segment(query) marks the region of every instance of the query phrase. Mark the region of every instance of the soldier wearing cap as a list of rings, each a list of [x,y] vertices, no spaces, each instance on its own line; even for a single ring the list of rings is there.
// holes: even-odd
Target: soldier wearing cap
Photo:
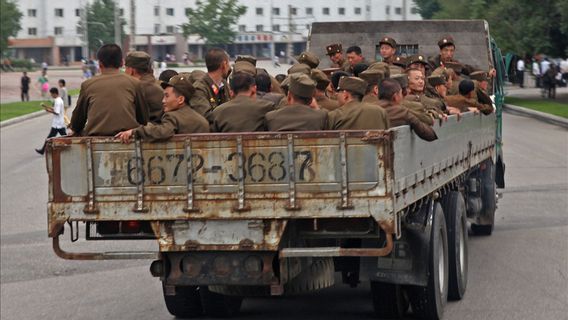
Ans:
[[[274,110],[274,103],[267,100],[257,99],[256,95],[257,89],[255,78],[250,74],[243,72],[238,72],[233,75],[230,83],[232,99],[214,109],[210,114],[211,131],[216,132],[247,132],[264,131],[264,118],[267,112]]]
[[[343,56],[342,44],[331,44],[326,47],[326,52],[332,62],[331,67],[334,68],[339,68],[343,70],[349,67],[349,63]]]
[[[405,57],[398,56],[393,59],[393,63],[389,65],[389,70],[391,75],[400,74],[404,73],[405,70],[407,66],[407,58]]]
[[[437,136],[434,130],[429,126],[423,123],[406,108],[403,107],[399,104],[403,101],[402,89],[398,81],[394,79],[386,79],[379,85],[379,91],[380,105],[386,110],[391,128],[404,125],[409,125],[419,137],[427,141],[432,141],[437,139]]]
[[[311,73],[311,67],[308,65],[303,63],[299,63],[291,66],[287,71],[288,75],[296,73],[302,73],[300,74],[310,75]]]
[[[379,41],[380,49],[380,54],[382,58],[382,61],[388,64],[392,65],[394,61],[396,58],[396,53],[397,45],[396,40],[390,37],[386,36]]]
[[[229,56],[225,51],[219,48],[212,48],[207,53],[205,57],[205,61],[207,69],[207,74],[201,79],[194,82],[195,92],[191,97],[189,103],[191,107],[202,115],[205,116],[217,106],[230,100],[229,90],[228,85],[226,80],[230,72]]]
[[[438,55],[429,58],[429,62],[432,69],[435,69],[441,66],[447,66],[447,63],[451,62],[460,63],[454,58],[456,49],[455,43],[453,37],[449,36],[445,36],[438,41],[438,45],[440,49],[440,53]],[[462,64],[463,72],[466,75],[468,75],[476,70],[473,66]],[[492,69],[490,72],[491,76],[494,76],[496,70]]]
[[[258,72],[262,72],[262,70],[267,71],[261,68],[256,68],[257,60],[254,56],[248,55],[238,55],[235,60],[235,64],[238,62],[244,61],[249,63],[253,65],[257,70],[254,74],[258,74]],[[279,82],[273,77],[270,75],[271,86],[274,92],[277,93],[282,93],[282,92],[279,86]],[[236,69],[235,72],[237,71]]]
[[[311,77],[316,83],[316,88],[315,92],[314,97],[318,105],[322,108],[326,110],[331,111],[339,108],[339,103],[335,100],[330,99],[326,94],[326,90],[330,84],[330,80],[324,72],[318,69],[312,69],[311,73]]]
[[[475,85],[473,81],[467,79],[463,80],[459,83],[459,95],[454,95],[446,96],[445,100],[448,106],[456,108],[461,112],[466,112],[471,111],[477,113],[480,111],[484,114],[489,114],[493,112],[493,108],[492,105],[486,104],[482,104],[478,102],[475,90]]]
[[[81,85],[81,90],[71,120],[70,127],[75,135],[94,136],[113,136],[120,131],[146,124],[148,120],[148,108],[140,81],[119,71],[122,66],[123,60],[122,50],[116,44],[105,44],[98,50],[97,55],[101,71],[100,75],[84,81]]]
[[[125,59],[125,73],[139,80],[143,90],[145,99],[149,109],[149,121],[153,123],[159,123],[163,112],[162,107],[163,90],[161,88],[158,80],[156,80],[153,74],[152,63],[150,55],[145,52],[139,51],[133,51],[128,53]]]
[[[298,60],[299,63],[307,64],[311,68],[313,69],[318,67],[320,61],[319,57],[314,54],[315,53],[305,51],[301,53],[297,60]]]
[[[189,106],[188,101],[195,91],[191,79],[183,75],[176,75],[167,82],[164,82],[160,85],[164,88],[163,107],[164,113],[159,124],[150,123],[144,126],[139,126],[133,129],[120,132],[114,137],[127,144],[131,138],[140,138],[146,141],[156,141],[169,139],[175,134],[204,133],[209,132],[209,124],[206,119]]]
[[[488,88],[489,82],[488,73],[483,71],[476,71],[470,74],[470,79],[473,80],[476,88],[477,100],[483,104],[492,105],[492,101],[488,94]]]
[[[363,96],[362,102],[367,103],[378,105],[379,100],[378,97],[379,94],[378,89],[379,83],[387,77],[385,73],[386,71],[388,74],[388,68],[384,69],[380,69],[379,67],[374,67],[373,69],[369,69],[359,74],[359,77],[367,82],[367,86],[364,97]]]
[[[376,104],[364,103],[362,100],[368,86],[367,82],[362,79],[355,77],[344,77],[340,79],[338,87],[338,101],[341,105],[341,107],[329,113],[328,125],[328,129],[333,130],[363,130],[386,129],[390,128],[386,112],[381,107]]]
[[[421,70],[424,76],[427,76],[427,69],[429,68],[429,64],[425,56],[418,54],[417,54],[410,56],[407,60],[407,68],[410,69],[412,68]]]
[[[445,77],[442,75],[432,75],[427,78],[427,84],[425,92],[425,96],[432,101],[432,103],[436,109],[441,111],[446,114],[448,113],[447,108],[445,102],[445,98],[447,94],[448,89],[447,89]]]
[[[308,76],[303,74],[291,74],[289,77],[289,91],[287,97],[288,104],[276,110],[267,113],[265,117],[265,126],[268,131],[312,131],[325,129],[327,121],[327,112],[314,108],[309,104],[312,104],[316,85],[314,81]]]

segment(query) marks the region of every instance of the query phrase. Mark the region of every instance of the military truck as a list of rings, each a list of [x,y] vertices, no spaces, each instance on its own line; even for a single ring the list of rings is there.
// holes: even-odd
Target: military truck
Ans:
[[[419,139],[407,125],[386,130],[352,131],[278,132],[178,135],[167,141],[151,143],[138,140],[124,145],[111,137],[85,137],[55,138],[48,141],[46,161],[49,178],[48,231],[56,254],[65,259],[97,260],[110,259],[149,259],[150,273],[162,281],[165,303],[170,313],[178,317],[231,316],[238,312],[244,297],[289,295],[313,291],[333,285],[336,280],[353,287],[364,281],[370,281],[370,300],[378,317],[401,317],[412,307],[414,314],[427,319],[441,319],[447,299],[458,300],[464,296],[468,280],[468,220],[475,234],[490,235],[493,229],[496,204],[496,183],[503,184],[501,147],[502,59],[484,21],[420,21],[416,22],[315,23],[310,36],[310,47],[324,58],[323,47],[332,41],[361,45],[364,50],[373,52],[384,33],[394,37],[402,44],[425,53],[434,53],[432,47],[438,35],[452,34],[458,40],[458,58],[484,69],[497,68],[497,76],[492,83],[496,112],[488,116],[468,113],[434,125],[439,140],[429,142]],[[136,248],[122,251],[76,250],[76,240],[82,249],[89,240],[104,240],[116,247],[130,240],[157,240],[158,249],[144,252]],[[59,240],[66,228],[72,239],[62,246]]]

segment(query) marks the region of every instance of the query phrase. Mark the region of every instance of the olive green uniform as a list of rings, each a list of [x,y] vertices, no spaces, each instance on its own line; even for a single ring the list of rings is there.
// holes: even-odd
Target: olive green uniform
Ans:
[[[270,101],[258,99],[254,99],[248,96],[238,95],[230,101],[219,106],[213,110],[210,117],[211,121],[211,130],[214,132],[247,132],[264,131],[264,119],[267,112],[274,110],[274,104]]]
[[[333,130],[360,130],[389,129],[389,121],[386,111],[377,104],[372,104],[355,101],[351,101],[329,113],[328,124],[328,129]]]
[[[163,113],[162,101],[163,99],[163,90],[160,86],[159,83],[152,74],[144,74],[140,79],[140,81],[144,95],[144,98],[148,106],[149,110],[149,121],[152,123],[160,123]]]
[[[332,111],[340,107],[338,102],[327,97],[327,96],[322,95],[315,98],[318,105],[322,108],[328,111]]]
[[[473,99],[466,98],[465,96],[459,95],[452,96],[448,96],[445,98],[447,105],[453,107],[458,108],[462,112],[468,112],[470,107],[476,108],[485,115],[490,114],[494,111],[492,105],[484,104],[479,103],[475,98]]]
[[[189,101],[190,106],[204,117],[216,107],[230,100],[229,89],[227,82],[223,80],[221,87],[214,83],[214,82],[208,74],[202,78],[194,82],[193,85],[196,91]]]
[[[406,108],[399,105],[394,105],[388,101],[380,100],[380,105],[384,108],[387,113],[390,125],[390,128],[405,125],[409,125],[414,132],[421,138],[427,141],[432,141],[437,139],[437,136],[435,132],[432,127],[427,125],[422,122],[415,116]]]
[[[326,128],[327,118],[327,112],[320,110],[313,109],[307,105],[297,104],[288,105],[267,113],[265,117],[265,126],[268,131],[312,131],[323,130]]]
[[[134,137],[149,141],[153,141],[169,139],[175,134],[205,133],[209,132],[209,125],[206,119],[187,105],[185,105],[179,109],[173,111],[165,112],[161,120],[161,124],[155,124],[151,123],[145,126],[140,126],[133,130]]]
[[[144,99],[143,91],[139,80],[113,69],[106,69],[102,74],[85,81],[81,85],[81,89],[75,109],[72,115],[70,127],[77,134],[85,136],[113,136],[118,133],[148,123],[148,106]]]

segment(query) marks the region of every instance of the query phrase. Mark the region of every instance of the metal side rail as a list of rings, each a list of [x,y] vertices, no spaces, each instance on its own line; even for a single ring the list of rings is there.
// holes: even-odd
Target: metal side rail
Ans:
[[[128,251],[120,252],[122,251],[99,252],[69,252],[62,249],[59,242],[59,236],[57,236],[52,238],[52,246],[54,251],[58,257],[69,260],[126,260],[149,259],[159,259],[159,252],[142,251],[138,252],[134,251]]]

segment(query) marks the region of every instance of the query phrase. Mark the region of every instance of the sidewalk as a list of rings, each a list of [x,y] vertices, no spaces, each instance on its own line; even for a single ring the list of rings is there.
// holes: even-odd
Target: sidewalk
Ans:
[[[568,108],[568,88],[556,88],[556,99],[546,99],[541,97],[541,88],[520,88],[517,86],[507,85],[505,89],[506,96],[518,98],[540,100],[540,99],[554,101],[554,102],[566,104],[566,108]],[[568,129],[568,119],[554,115],[521,107],[519,106],[505,104],[503,108],[504,111],[528,117],[536,119],[566,128]]]

